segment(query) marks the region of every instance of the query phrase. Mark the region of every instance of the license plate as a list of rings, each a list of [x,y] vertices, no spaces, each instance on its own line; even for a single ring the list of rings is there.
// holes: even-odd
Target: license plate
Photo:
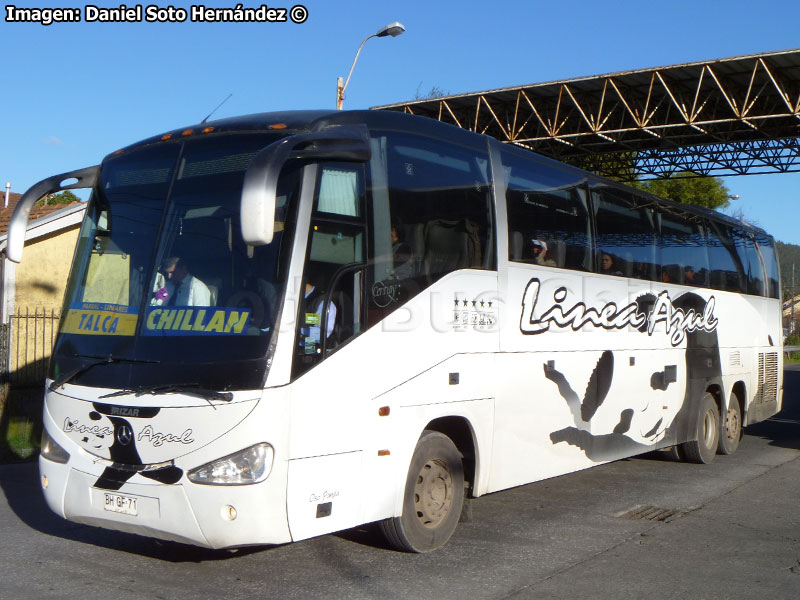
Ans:
[[[138,498],[121,494],[109,493],[105,492],[104,495],[104,509],[108,511],[135,516],[138,514]]]

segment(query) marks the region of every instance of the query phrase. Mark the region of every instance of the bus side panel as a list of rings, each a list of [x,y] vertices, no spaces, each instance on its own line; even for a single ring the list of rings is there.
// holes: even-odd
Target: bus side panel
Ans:
[[[287,501],[289,524],[293,542],[332,531],[342,530],[361,523],[361,500],[364,492],[365,478],[361,476],[363,459],[363,453],[358,451],[341,454],[291,460],[289,464]]]
[[[720,350],[715,328],[722,313],[711,299],[713,293],[646,281],[518,265],[510,265],[499,371],[503,382],[497,401],[495,442],[490,489],[494,490],[568,472],[692,439],[695,434],[697,406],[707,386],[721,383]],[[520,313],[513,312],[516,297],[522,299]],[[527,461],[510,460],[521,455],[532,457]],[[688,316],[681,326],[680,315]]]
[[[779,344],[782,334],[778,317],[781,309],[778,299],[720,293],[719,303],[726,309],[722,314],[732,322],[733,326],[721,328],[719,333],[722,352],[722,366],[725,377],[726,398],[730,398],[735,384],[741,381],[746,384],[745,397],[740,397],[745,425],[753,424],[768,418],[781,410],[783,381],[783,353]]]
[[[671,349],[664,351],[643,350],[619,352],[577,350],[570,352],[502,353],[498,366],[498,377],[506,383],[497,402],[496,419],[490,487],[492,491],[564,474],[606,462],[642,453],[674,443],[674,426],[681,408],[685,383],[684,351]],[[665,389],[652,389],[653,374],[664,371],[665,362],[674,364],[681,386],[672,383]],[[601,378],[611,378],[607,393],[600,391]],[[611,356],[616,363],[612,372],[599,373],[607,368]]]
[[[463,270],[448,275],[395,311],[383,322],[358,336],[290,384],[291,423],[289,496],[290,514],[296,499],[304,516],[292,519],[294,536],[316,535],[399,514],[409,463],[417,442],[425,427],[436,418],[455,417],[469,424],[479,453],[491,447],[493,388],[495,380],[494,359],[498,346],[496,272]],[[332,501],[332,516],[340,512],[361,517],[352,522],[316,516],[316,510],[306,511],[310,497],[330,489],[341,492]],[[482,478],[477,484],[476,493],[487,486]],[[485,477],[485,469],[478,465],[479,477]],[[359,461],[349,455],[361,455]]]
[[[439,419],[457,419],[468,427],[475,456],[475,469],[472,493],[477,497],[487,492],[494,426],[495,392],[497,385],[496,357],[494,353],[457,354],[380,397],[377,405],[393,407],[389,417],[376,420],[374,431],[374,447],[390,449],[391,456],[371,456],[373,468],[367,470],[369,479],[383,480],[386,471],[394,472],[395,494],[390,498],[376,492],[368,508],[368,520],[400,515],[402,507],[402,500],[408,467],[417,442],[423,431]],[[450,374],[458,374],[458,384],[450,384]]]

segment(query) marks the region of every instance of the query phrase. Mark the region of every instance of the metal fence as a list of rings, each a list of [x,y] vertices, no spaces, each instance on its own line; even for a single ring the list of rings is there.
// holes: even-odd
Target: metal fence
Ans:
[[[12,387],[26,387],[41,386],[46,376],[50,357],[56,336],[60,314],[54,309],[36,308],[32,310],[26,307],[17,309],[16,313],[11,316],[10,321],[8,352],[8,363],[9,382]]]

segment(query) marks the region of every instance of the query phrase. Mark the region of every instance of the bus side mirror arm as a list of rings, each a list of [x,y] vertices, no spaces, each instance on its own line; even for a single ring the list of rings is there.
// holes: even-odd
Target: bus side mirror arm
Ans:
[[[286,162],[292,159],[317,160],[332,160],[352,162],[368,162],[371,155],[368,131],[364,125],[342,125],[320,131],[294,135],[277,141],[260,151],[252,160],[245,174],[240,206],[242,235],[246,244],[255,246],[271,243],[273,236],[278,182],[281,171]]]
[[[89,188],[94,187],[101,166],[97,165],[92,167],[85,168],[47,178],[35,184],[25,192],[18,202],[11,217],[8,231],[7,246],[5,250],[6,256],[10,261],[17,263],[21,262],[29,216],[34,204],[40,199],[46,195],[64,190]],[[63,184],[63,182],[72,179],[77,179],[75,183]]]

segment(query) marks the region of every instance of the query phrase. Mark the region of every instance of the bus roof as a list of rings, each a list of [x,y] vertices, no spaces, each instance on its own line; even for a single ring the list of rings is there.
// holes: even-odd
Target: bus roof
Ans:
[[[331,109],[266,112],[215,120],[169,131],[137,142],[110,154],[107,158],[149,145],[197,135],[256,132],[270,132],[291,135],[304,132],[321,130],[333,125],[361,123],[370,128],[409,130],[425,135],[444,137],[465,143],[474,142],[476,138],[495,139],[432,118],[391,111],[362,110],[340,111]],[[711,209],[696,205],[677,203],[637,189],[637,195],[645,196],[659,204],[702,217],[710,218],[740,228],[768,235],[763,229]],[[540,162],[582,174],[596,183],[624,189],[632,189],[623,184],[560,162],[516,145],[503,143],[507,147],[516,149],[519,153],[534,157]]]

